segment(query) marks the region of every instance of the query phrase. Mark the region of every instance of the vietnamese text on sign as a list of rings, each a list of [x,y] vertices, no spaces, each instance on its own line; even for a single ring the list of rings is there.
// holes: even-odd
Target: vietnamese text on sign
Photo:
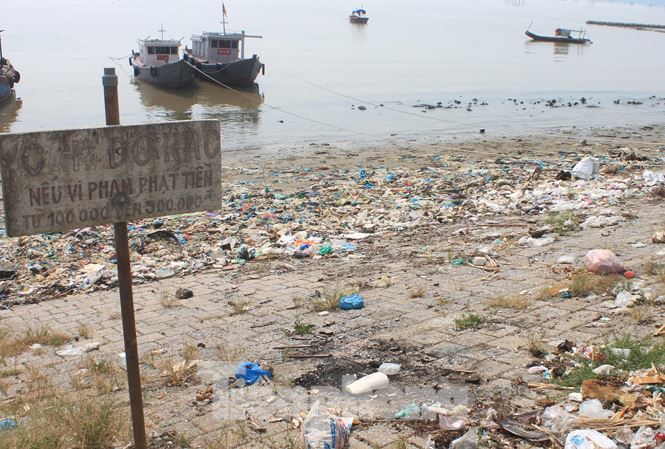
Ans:
[[[89,129],[0,135],[0,152],[7,232],[11,236],[61,231],[100,224],[197,211],[219,209],[221,205],[221,149],[219,123],[215,121],[192,121]]]

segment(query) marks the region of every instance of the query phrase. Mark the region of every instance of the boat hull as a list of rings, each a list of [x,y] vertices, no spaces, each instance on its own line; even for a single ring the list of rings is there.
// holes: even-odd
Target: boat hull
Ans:
[[[3,104],[8,101],[12,96],[13,88],[13,84],[12,80],[8,77],[0,74],[0,104]]]
[[[134,71],[134,75],[136,79],[161,87],[175,89],[182,88],[191,85],[194,80],[194,76],[189,68],[187,63],[181,60],[156,67],[148,67],[141,65],[135,59],[130,61]]]
[[[264,66],[257,56],[228,63],[222,64],[212,64],[197,61],[190,57],[186,56],[185,59],[189,65],[191,70],[199,79],[210,82],[216,81],[226,86],[245,87],[253,85],[259,73],[264,70]]]
[[[542,36],[526,31],[524,34],[535,41],[546,42],[564,43],[575,44],[584,44],[591,43],[591,39],[583,39],[573,38],[561,36]]]
[[[350,15],[349,20],[351,23],[360,24],[367,24],[369,19],[368,17],[361,17],[355,16],[351,16]]]

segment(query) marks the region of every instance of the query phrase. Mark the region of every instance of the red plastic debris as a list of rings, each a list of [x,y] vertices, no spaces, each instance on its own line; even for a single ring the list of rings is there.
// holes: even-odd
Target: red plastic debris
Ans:
[[[635,277],[635,273],[631,271],[626,271],[624,274],[624,276],[628,279],[633,279]]]

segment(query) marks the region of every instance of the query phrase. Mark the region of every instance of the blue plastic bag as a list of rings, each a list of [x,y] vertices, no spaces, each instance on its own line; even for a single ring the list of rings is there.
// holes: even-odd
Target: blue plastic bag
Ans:
[[[3,418],[5,419],[0,419],[0,431],[6,431],[14,429],[17,427],[17,423],[15,419],[13,418]]]
[[[266,370],[262,370],[258,364],[250,362],[241,362],[236,369],[235,375],[237,379],[243,379],[246,385],[251,385],[255,383],[263,376],[272,377],[272,373]]]
[[[356,294],[351,295],[340,298],[339,303],[339,307],[343,310],[347,310],[362,309],[364,306],[364,300],[361,295],[356,293]]]

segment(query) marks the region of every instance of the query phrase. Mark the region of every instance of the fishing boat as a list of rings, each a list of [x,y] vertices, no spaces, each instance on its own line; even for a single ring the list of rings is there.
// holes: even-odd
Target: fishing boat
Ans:
[[[239,33],[226,33],[226,20],[227,14],[226,9],[223,5],[222,32],[204,32],[199,35],[192,35],[192,49],[186,48],[184,58],[198,78],[202,80],[219,84],[223,86],[245,87],[252,86],[260,72],[265,74],[265,66],[256,54],[249,58],[245,58],[245,38],[262,38],[262,36],[245,34],[245,30]]]
[[[181,40],[163,39],[163,28],[161,28],[162,38],[139,40],[139,52],[132,51],[132,55],[128,60],[133,69],[134,75],[136,79],[161,87],[176,89],[191,85],[194,80],[194,76],[187,63],[180,59],[179,52]]]
[[[535,41],[560,43],[579,44],[583,44],[592,43],[590,39],[586,38],[584,30],[571,30],[560,28],[555,29],[555,36],[544,36],[538,35],[527,30],[525,33],[527,36]],[[573,36],[575,33],[577,37]]]
[[[352,11],[351,15],[349,16],[349,20],[351,23],[360,24],[364,24],[368,23],[369,18],[365,9],[357,9]]]
[[[12,65],[9,60],[4,57],[2,50],[2,43],[0,38],[0,105],[13,98],[13,92],[14,84],[20,82],[20,74]],[[0,30],[1,34],[4,30]]]

